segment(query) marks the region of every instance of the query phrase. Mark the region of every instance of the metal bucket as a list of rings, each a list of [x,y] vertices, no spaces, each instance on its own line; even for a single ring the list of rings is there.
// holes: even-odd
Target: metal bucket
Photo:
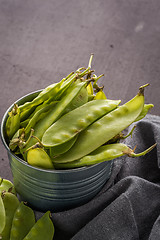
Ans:
[[[9,149],[5,132],[5,127],[6,121],[8,117],[8,113],[14,105],[11,105],[4,115],[2,120],[1,127],[1,135],[2,141],[7,150],[11,169],[13,177],[13,182],[15,186],[17,192],[22,200],[27,202],[33,209],[44,212],[48,210],[53,211],[61,211],[82,205],[92,199],[102,188],[110,176],[112,167],[112,161],[105,162],[97,164],[87,167],[83,167],[75,169],[63,170],[45,170],[38,168],[34,167],[30,165],[22,159],[17,156]],[[28,94],[15,102],[20,105],[27,101],[31,101],[41,91],[39,91]]]

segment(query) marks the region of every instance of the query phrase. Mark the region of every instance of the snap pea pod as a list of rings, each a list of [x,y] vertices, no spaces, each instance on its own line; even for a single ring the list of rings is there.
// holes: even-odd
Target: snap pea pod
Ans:
[[[66,80],[64,81],[57,94],[56,99],[56,100],[60,100],[63,95],[64,95],[67,90],[71,85],[71,84],[79,79],[80,79],[87,74],[88,74],[89,71],[90,73],[90,67],[88,67],[88,68],[84,70],[86,71],[81,72],[81,69],[85,69],[83,68],[80,68],[74,73]]]
[[[49,148],[49,154],[51,158],[52,158],[59,155],[64,153],[68,151],[73,145],[77,139],[78,135],[75,136],[66,142],[63,143]]]
[[[78,134],[87,127],[95,121],[100,118],[114,109],[119,105],[121,101],[119,100],[96,100],[88,102],[87,103],[79,107],[64,115],[47,129],[42,138],[42,144],[46,147],[52,147],[63,143],[69,140]]]
[[[53,108],[57,103],[57,101],[56,101],[52,102],[52,103],[48,105],[48,104],[46,105],[42,108],[35,112],[35,113],[31,119],[29,121],[25,129],[25,135],[28,135],[29,134],[31,129],[34,128],[34,127],[38,121],[44,118]]]
[[[5,227],[6,223],[6,217],[5,210],[3,202],[1,195],[0,196],[0,239],[2,239],[1,234],[3,231]]]
[[[29,164],[36,167],[44,169],[54,169],[54,167],[52,161],[49,156],[45,151],[44,149],[39,147],[35,147],[34,149],[34,147],[30,149],[27,152],[27,160],[28,164]]]
[[[144,87],[148,86],[148,84],[139,88],[139,91],[137,95],[129,101],[111,112],[107,114],[92,124],[90,126],[80,133],[77,140],[71,149],[65,153],[56,158],[53,159],[53,161],[58,163],[61,162],[69,162],[81,158],[86,155],[93,151],[111,139],[130,125],[138,117],[142,110],[144,105]]]
[[[6,223],[4,228],[1,234],[1,238],[4,240],[9,240],[10,238],[10,233],[13,219],[14,215],[14,214],[16,210],[19,205],[19,201],[17,197],[13,194],[9,192],[4,192],[3,194],[2,192],[2,197],[5,210],[6,218]]]
[[[104,89],[100,89],[96,94],[94,98],[95,99],[107,99],[107,98],[103,90]]]
[[[34,225],[35,223],[35,216],[33,210],[22,202],[21,202],[16,210],[13,218],[11,230],[10,235],[10,240],[23,240],[24,238],[28,233]]]
[[[35,126],[34,131],[34,136],[35,136],[41,140],[44,133],[58,118],[62,115],[66,108],[77,95],[80,91],[82,88],[86,87],[87,82],[75,82],[68,90],[66,96],[65,94],[61,101],[58,102],[53,110],[49,112],[49,114],[38,122]],[[36,141],[33,137],[28,143],[22,150],[22,153],[25,159],[25,155],[23,153],[25,150],[36,143]]]
[[[52,97],[56,100],[60,98],[67,88],[78,78],[80,78],[87,74],[90,68],[87,68],[84,72],[80,72],[79,69],[74,73],[69,74],[66,78],[63,78],[60,82],[51,84],[39,93],[37,97],[34,98],[31,102],[27,102],[22,105],[19,106],[19,108],[21,112],[21,121],[26,119],[26,118],[29,114],[30,113],[32,108],[40,104],[49,98]]]
[[[78,160],[72,161],[74,162],[62,163],[56,163],[55,166],[57,169],[61,169],[74,168],[88,166],[106,161],[109,161],[122,156],[125,155],[127,155],[132,158],[137,157],[143,156],[150,152],[156,145],[156,144],[153,145],[144,151],[139,153],[134,153],[134,151],[126,145],[122,143],[117,143],[113,144],[110,144],[102,146],[97,149],[88,155],[85,156]]]
[[[150,109],[154,107],[154,105],[152,104],[144,104],[144,106],[141,113],[140,114],[136,119],[134,122],[138,121],[144,118]]]
[[[27,102],[22,105],[19,106],[21,112],[20,117],[21,122],[27,119],[33,112],[37,110],[36,108],[40,105],[46,101],[48,101],[48,99],[52,98],[52,100],[56,100],[65,90],[69,85],[73,82],[74,78],[69,81],[62,89],[61,87],[62,85],[65,80],[65,78],[63,78],[60,82],[56,83],[54,83],[50,85],[40,92],[37,97],[34,98],[31,102]]]
[[[0,177],[0,194],[5,191],[8,191],[13,193],[16,194],[16,191],[14,186],[12,182],[7,179],[4,179]]]
[[[54,235],[54,226],[52,221],[50,217],[50,213],[48,210],[34,225],[31,229],[30,231],[23,240],[52,240]]]
[[[14,104],[13,108],[12,109],[8,114],[9,116],[6,123],[6,132],[9,139],[11,139],[16,132],[19,128],[20,124],[20,110],[17,104]]]
[[[20,111],[22,112],[28,110],[26,109],[31,109],[31,108],[40,104],[44,101],[48,99],[51,95],[52,96],[56,95],[62,84],[64,80],[63,78],[60,82],[56,83],[54,83],[50,85],[40,92],[37,97],[36,97],[30,102],[26,102],[22,105],[19,106]]]

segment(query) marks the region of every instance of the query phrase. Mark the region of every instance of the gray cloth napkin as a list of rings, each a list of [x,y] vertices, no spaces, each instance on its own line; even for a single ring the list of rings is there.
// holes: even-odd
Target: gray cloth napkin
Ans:
[[[148,114],[144,119],[136,123],[136,128],[133,133],[132,138],[128,137],[124,142],[133,149],[137,145],[135,152],[139,152],[144,150],[156,142],[157,146],[149,153],[143,157],[135,158],[125,157],[119,158],[114,161],[113,169],[111,177],[97,196],[85,205],[69,210],[63,212],[53,213],[52,216],[55,227],[55,233],[54,240],[126,240],[148,240],[156,240],[160,239],[160,158],[160,117]],[[128,130],[130,130],[133,126],[132,124]]]

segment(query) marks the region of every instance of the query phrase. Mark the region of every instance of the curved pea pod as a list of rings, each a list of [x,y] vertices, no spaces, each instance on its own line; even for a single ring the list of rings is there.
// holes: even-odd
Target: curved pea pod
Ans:
[[[78,108],[77,108],[70,112],[64,115],[52,125],[47,129],[42,138],[42,144],[46,147],[52,147],[63,143],[69,140],[78,134],[87,127],[95,121],[100,118],[114,109],[119,105],[121,101],[119,100],[95,100],[93,101],[87,102],[87,103]]]
[[[31,102],[26,102],[22,105],[19,106],[20,111],[22,112],[30,109],[40,104],[46,100],[50,97],[56,95],[60,88],[60,87],[64,81],[64,80],[63,78],[60,82],[56,83],[54,83],[48,86],[38,94],[38,96],[34,98]]]
[[[11,231],[10,236],[10,240],[23,240],[24,238],[29,232],[34,225],[35,223],[35,216],[33,210],[22,202],[21,202],[15,212],[12,223]]]
[[[0,239],[2,239],[1,234],[3,231],[5,227],[6,223],[6,218],[5,209],[1,195],[0,196]]]
[[[43,148],[39,148],[35,147],[36,148],[32,148],[27,151],[27,160],[28,164],[32,165],[33,166],[44,169],[54,169],[53,163],[52,162],[49,156],[45,151]]]
[[[73,168],[88,166],[102,162],[107,161],[114,160],[112,159],[118,158],[124,155],[127,155],[132,158],[137,157],[143,156],[150,152],[156,145],[156,144],[153,145],[144,151],[139,153],[134,153],[134,150],[133,150],[126,145],[122,143],[116,143],[114,144],[110,144],[102,146],[97,149],[88,155],[85,156],[78,160],[76,160],[72,162],[55,164],[55,167],[60,169]]]
[[[65,113],[63,114],[67,114],[66,113],[71,111],[78,107],[79,107],[88,102],[88,93],[86,87],[82,88],[80,92],[78,94],[69,105],[65,110]]]
[[[47,116],[42,119],[35,125],[34,132],[34,136],[35,136],[41,140],[44,133],[57,119],[61,117],[64,112],[66,108],[77,95],[81,90],[83,88],[86,86],[86,82],[80,82],[76,83],[76,81],[68,90],[64,96],[49,113]],[[36,142],[36,141],[33,137],[28,143],[23,150],[23,151],[27,149],[31,146],[33,146]],[[25,159],[25,156],[24,157]]]
[[[6,179],[4,179],[0,177],[0,194],[5,191],[8,192],[8,191],[13,193],[16,194],[16,191],[14,186],[12,182]]]
[[[152,104],[144,104],[144,106],[141,113],[140,114],[136,119],[134,122],[138,121],[144,118],[147,114],[150,109],[154,107],[154,105]]]
[[[51,158],[52,158],[59,155],[64,153],[66,152],[72,147],[76,140],[78,136],[78,135],[74,137],[69,140],[68,141],[61,144],[57,145],[53,147],[50,147],[49,150],[49,154]]]
[[[2,198],[5,210],[6,218],[6,223],[4,228],[1,234],[2,239],[5,240],[9,240],[10,238],[10,233],[13,219],[14,215],[14,214],[16,210],[19,205],[19,201],[17,197],[13,194],[9,192],[6,192],[2,193]]]
[[[25,129],[25,133],[27,136],[30,132],[33,127],[34,129],[34,127],[38,121],[44,118],[53,108],[57,103],[56,101],[48,105],[46,105],[42,108],[35,112],[35,113],[29,121]]]
[[[60,99],[62,95],[66,90],[66,89],[70,87],[70,86],[77,78],[78,76],[79,78],[81,77],[88,73],[89,68],[82,72],[81,74],[77,69],[77,71],[74,75],[73,73],[69,74],[66,78],[63,78],[60,82],[54,83],[48,86],[38,94],[39,95],[30,102],[27,102],[22,105],[19,106],[21,113],[20,117],[21,121],[23,121],[35,110],[34,108],[45,101],[51,97],[54,100]]]
[[[107,99],[107,98],[103,90],[101,88],[96,94],[94,98],[95,99]]]
[[[17,104],[14,104],[14,106],[11,111],[12,112],[8,112],[9,117],[8,118],[6,124],[6,133],[9,139],[11,139],[15,133],[16,133],[20,126],[20,111]]]
[[[54,235],[54,226],[52,221],[50,217],[50,211],[47,211],[35,224],[31,229],[30,231],[24,239],[25,240],[52,240]]]
[[[137,117],[138,117],[142,110],[144,105],[144,88],[147,85],[140,87],[139,92],[136,96],[129,101],[127,103],[120,106],[118,108],[107,114],[92,124],[90,126],[80,133],[77,140],[71,149],[57,158],[54,158],[54,162],[66,162],[73,161],[77,159],[79,159],[93,151],[99,147],[104,144],[126,128],[132,123],[134,122]]]

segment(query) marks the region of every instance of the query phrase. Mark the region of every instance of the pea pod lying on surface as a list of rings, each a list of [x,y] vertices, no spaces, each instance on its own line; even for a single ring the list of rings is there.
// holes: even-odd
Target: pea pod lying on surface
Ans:
[[[156,145],[157,144],[155,144],[144,151],[140,153],[134,153],[134,151],[124,144],[122,143],[117,143],[113,144],[110,144],[102,146],[97,149],[88,155],[85,156],[81,158],[81,159],[66,163],[55,163],[55,167],[59,169],[75,168],[80,167],[88,166],[102,162],[107,161],[109,161],[122,156],[124,155],[128,155],[130,157],[139,157],[145,155],[153,149]]]
[[[1,238],[1,234],[3,231],[5,227],[6,223],[6,218],[5,209],[1,195],[0,196],[0,240]]]
[[[52,240],[54,235],[54,226],[50,217],[50,211],[47,211],[34,225],[24,239],[25,240],[45,240]]]
[[[6,223],[4,228],[1,234],[1,236],[3,240],[9,240],[10,238],[10,233],[12,225],[12,221],[13,221],[14,214],[16,210],[19,205],[19,201],[17,197],[13,194],[9,192],[4,192],[3,194],[2,192],[2,197],[5,210],[6,219]]]
[[[83,131],[81,132],[72,148],[70,150],[63,154],[58,157],[53,158],[53,161],[57,163],[63,163],[73,161],[79,159],[93,151],[99,147],[104,144],[126,128],[132,123],[135,121],[135,120],[140,114],[144,106],[144,88],[147,85],[140,87],[138,94],[128,102],[109,113],[104,116],[92,124],[87,128]]]
[[[31,114],[35,107],[47,100],[48,98],[52,97],[53,100],[58,100],[61,96],[72,83],[78,78],[80,78],[87,74],[90,68],[87,68],[84,72],[80,72],[81,69],[79,69],[74,73],[69,74],[66,78],[63,78],[60,82],[54,83],[48,86],[38,94],[39,95],[30,102],[27,102],[22,105],[18,106],[21,112],[20,118],[22,122],[23,121]]]
[[[20,124],[20,110],[17,104],[14,104],[14,107],[12,109],[8,114],[9,116],[6,123],[6,133],[9,139],[11,139],[15,133],[16,133],[19,128]]]
[[[13,193],[16,194],[16,191],[14,186],[12,182],[6,179],[4,179],[0,177],[0,194],[5,191],[6,193],[8,191]]]
[[[35,223],[35,216],[33,210],[22,202],[21,202],[15,212],[12,223],[11,231],[10,236],[10,240],[23,240],[24,238],[28,233],[34,225]]]

